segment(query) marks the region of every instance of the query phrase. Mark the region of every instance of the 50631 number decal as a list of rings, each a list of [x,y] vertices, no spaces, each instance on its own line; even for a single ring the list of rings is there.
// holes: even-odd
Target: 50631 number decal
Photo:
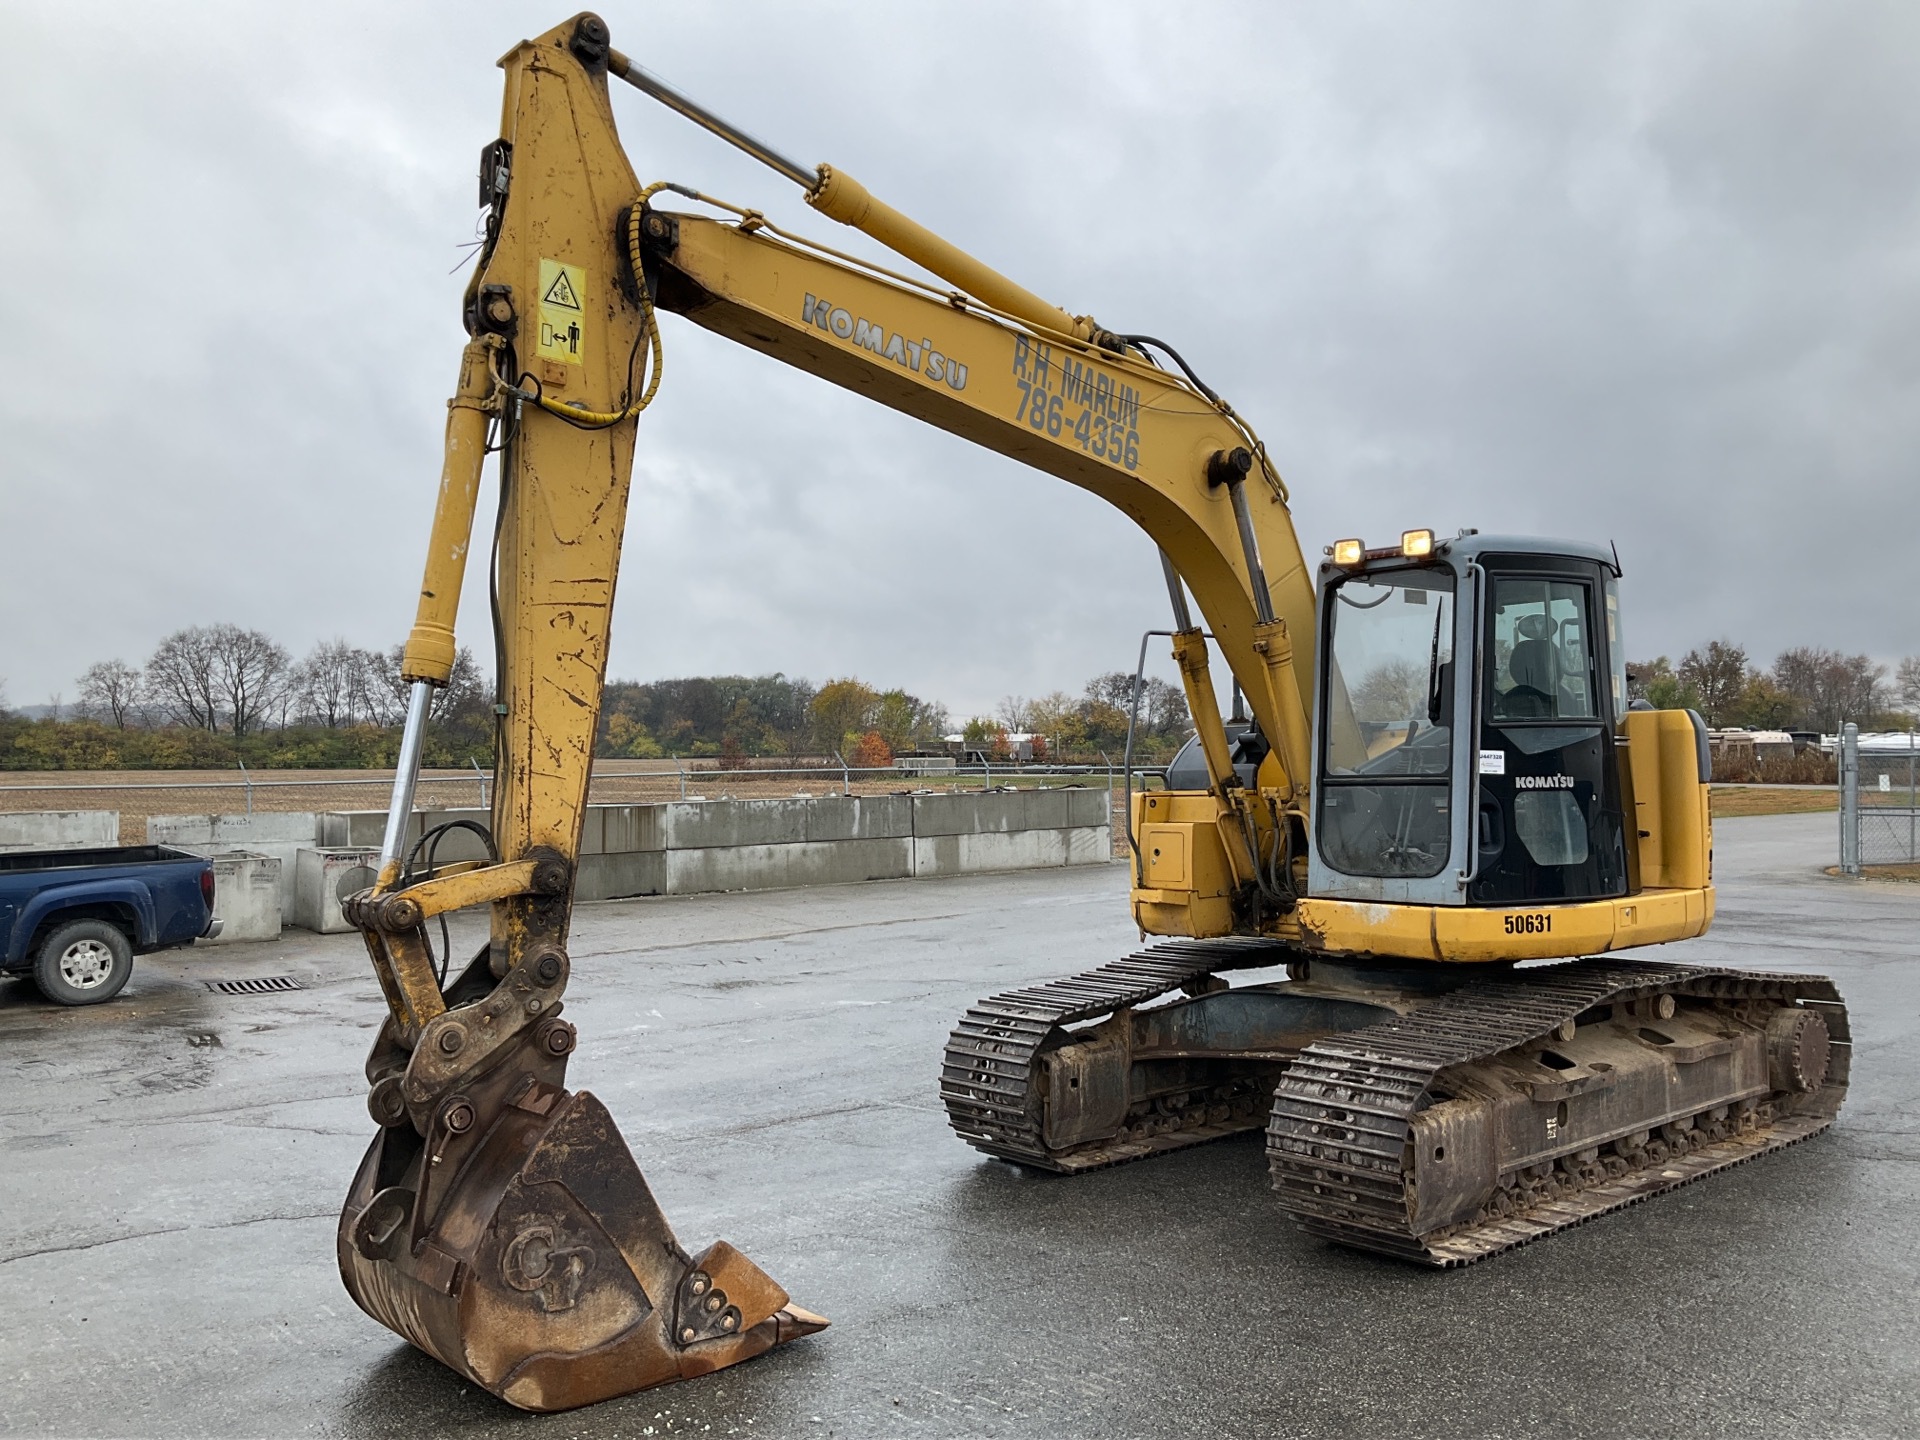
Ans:
[[[1538,914],[1509,914],[1504,917],[1505,932],[1509,935],[1532,934],[1549,934],[1552,929],[1552,917],[1550,913]]]

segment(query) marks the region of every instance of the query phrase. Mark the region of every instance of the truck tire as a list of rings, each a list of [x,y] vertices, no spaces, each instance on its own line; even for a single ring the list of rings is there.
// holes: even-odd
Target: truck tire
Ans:
[[[131,942],[122,930],[107,921],[85,919],[59,926],[48,936],[38,952],[33,973],[37,987],[48,1000],[67,1006],[98,1004],[115,997],[130,977],[133,959]]]

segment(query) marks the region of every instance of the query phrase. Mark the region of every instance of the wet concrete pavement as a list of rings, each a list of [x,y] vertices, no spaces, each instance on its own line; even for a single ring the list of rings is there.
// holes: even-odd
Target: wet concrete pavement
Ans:
[[[336,1208],[370,1134],[359,1067],[382,1010],[357,937],[307,937],[143,961],[122,1000],[93,1010],[56,1010],[22,984],[0,984],[0,1214],[0,1433],[37,1435],[1002,1436],[1902,1435],[1920,1428],[1920,887],[1829,880],[1833,818],[1822,815],[1723,821],[1717,829],[1721,916],[1712,936],[1657,956],[1834,974],[1852,1006],[1857,1045],[1850,1105],[1827,1136],[1462,1273],[1428,1273],[1330,1248],[1287,1227],[1267,1190],[1260,1140],[1248,1138],[1068,1180],[1031,1177],[976,1155],[949,1134],[934,1090],[939,1051],[954,1018],[976,996],[1100,963],[1138,943],[1125,920],[1123,868],[602,904],[578,911],[569,1011],[583,1037],[570,1077],[608,1102],[688,1248],[730,1238],[835,1328],[724,1374],[553,1418],[519,1415],[363,1317],[341,1289],[332,1257]],[[215,996],[205,979],[283,973],[310,987],[282,995]]]

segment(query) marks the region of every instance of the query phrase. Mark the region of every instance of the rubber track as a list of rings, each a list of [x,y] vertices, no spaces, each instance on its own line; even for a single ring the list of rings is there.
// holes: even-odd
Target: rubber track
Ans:
[[[1297,951],[1263,940],[1231,938],[1214,940],[1181,940],[1155,946],[1074,976],[993,996],[971,1007],[951,1035],[944,1057],[940,1088],[952,1128],[977,1150],[1027,1166],[1065,1172],[1097,1168],[1198,1143],[1254,1127],[1245,1123],[1193,1127],[1146,1140],[1105,1142],[1062,1153],[1050,1152],[1042,1136],[1043,1106],[1036,1067],[1043,1044],[1058,1027],[1090,1020],[1146,1002],[1220,971],[1271,967],[1297,957]]]
[[[1627,961],[1584,960],[1522,972],[1524,977],[1474,983],[1404,1017],[1328,1038],[1307,1048],[1279,1080],[1269,1121],[1268,1150],[1274,1189],[1302,1229],[1336,1243],[1444,1268],[1465,1264],[1564,1229],[1816,1134],[1830,1124],[1846,1091],[1851,1036],[1838,992],[1824,977],[1746,972]],[[1794,1109],[1757,1134],[1740,1135],[1501,1219],[1419,1236],[1411,1232],[1406,1160],[1412,1118],[1435,1077],[1446,1068],[1482,1061],[1544,1035],[1596,1005],[1664,993],[1728,1002],[1768,1000],[1802,1004],[1821,1013],[1831,1033],[1830,1069],[1821,1091],[1793,1098]]]

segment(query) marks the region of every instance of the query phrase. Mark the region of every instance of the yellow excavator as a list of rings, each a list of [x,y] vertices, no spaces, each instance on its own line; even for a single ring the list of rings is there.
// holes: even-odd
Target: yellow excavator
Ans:
[[[982,1000],[958,1022],[939,1082],[953,1129],[986,1154],[1056,1173],[1110,1165],[1265,1126],[1273,1187],[1300,1227],[1338,1243],[1443,1267],[1474,1261],[1812,1135],[1832,1123],[1848,1082],[1847,1013],[1826,979],[1629,961],[1614,952],[1701,935],[1713,919],[1706,735],[1697,716],[1628,704],[1611,548],[1413,527],[1383,546],[1342,539],[1309,571],[1289,516],[1287,489],[1251,426],[1168,345],[1054,307],[884,204],[842,170],[799,166],[668,87],[611,46],[603,20],[584,13],[508,53],[501,131],[481,157],[484,242],[463,306],[467,333],[418,613],[404,656],[412,693],[376,885],[349,901],[390,1008],[366,1068],[376,1135],[343,1206],[337,1249],[345,1285],[368,1314],[514,1406],[559,1410],[726,1367],[826,1325],[728,1243],[682,1249],[603,1104],[566,1087],[568,928],[637,427],[662,378],[662,310],[1087,490],[1131,516],[1160,547],[1173,618],[1169,634],[1197,732],[1160,789],[1130,795],[1131,910],[1142,934],[1170,938],[1088,973]],[[499,502],[490,549],[499,770],[482,861],[434,865],[435,832],[407,841],[431,689],[447,681],[484,457],[498,451]],[[653,96],[803,187],[807,203],[918,266],[931,280],[842,254],[684,186],[637,181],[616,137],[608,84],[617,78]],[[491,906],[490,941],[450,978],[429,922],[481,903]],[[1223,658],[1249,713],[1223,720],[1208,650]]]

